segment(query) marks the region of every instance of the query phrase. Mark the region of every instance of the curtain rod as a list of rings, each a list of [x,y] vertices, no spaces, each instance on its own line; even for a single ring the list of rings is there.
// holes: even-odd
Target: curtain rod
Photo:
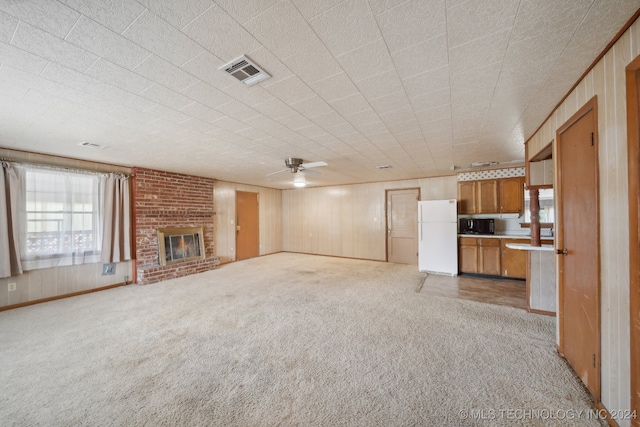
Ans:
[[[2,157],[4,158],[0,158],[0,161],[5,162],[25,165],[46,168],[55,169],[59,169],[73,172],[86,173],[104,174],[113,173],[123,175],[127,177],[134,177],[135,174],[123,172],[105,172],[79,168],[75,168],[63,166],[52,165],[47,163],[28,162],[17,161]]]

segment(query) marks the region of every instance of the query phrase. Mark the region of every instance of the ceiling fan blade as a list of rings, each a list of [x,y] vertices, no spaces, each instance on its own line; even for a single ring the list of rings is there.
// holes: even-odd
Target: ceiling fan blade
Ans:
[[[267,174],[266,177],[268,177],[282,172],[289,171],[289,169],[283,169],[281,170]]]
[[[311,168],[323,166],[327,166],[329,164],[323,161],[317,161],[319,162],[304,163],[300,166],[306,169],[307,168]]]
[[[301,172],[308,175],[320,175],[321,173],[316,171],[304,169],[300,169],[300,173]]]

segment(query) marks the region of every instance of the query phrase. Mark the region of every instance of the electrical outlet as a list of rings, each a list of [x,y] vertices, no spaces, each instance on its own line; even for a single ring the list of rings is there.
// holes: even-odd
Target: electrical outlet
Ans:
[[[8,290],[9,292],[14,291],[16,291],[16,283],[14,282],[10,283],[8,283]]]

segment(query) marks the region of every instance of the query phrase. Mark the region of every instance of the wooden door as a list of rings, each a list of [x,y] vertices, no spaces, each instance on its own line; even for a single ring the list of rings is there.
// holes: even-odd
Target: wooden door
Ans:
[[[391,190],[387,191],[387,258],[388,262],[414,265],[418,265],[418,235],[417,237],[419,189],[404,189],[400,190]]]
[[[630,286],[630,358],[631,362],[630,379],[631,411],[640,414],[640,57],[638,57],[626,67],[627,91],[627,137],[629,201],[629,222]],[[631,420],[631,426],[640,427],[640,416]]]
[[[236,260],[243,260],[259,256],[259,206],[258,193],[236,191]]]
[[[596,401],[600,401],[600,349],[599,232],[597,140],[597,106],[595,96],[566,123],[557,131],[558,155],[558,206],[559,212],[556,247],[560,253],[557,259],[559,274],[559,293],[560,351],[593,395]]]
[[[476,213],[476,181],[464,181],[458,183],[458,210],[459,214],[472,214]]]
[[[524,210],[524,179],[520,177],[515,178],[504,178],[499,180],[499,190],[500,212],[503,213],[522,213]]]
[[[488,180],[483,180],[477,181],[477,206],[476,213],[499,213],[498,188],[498,184],[496,179],[490,179]]]

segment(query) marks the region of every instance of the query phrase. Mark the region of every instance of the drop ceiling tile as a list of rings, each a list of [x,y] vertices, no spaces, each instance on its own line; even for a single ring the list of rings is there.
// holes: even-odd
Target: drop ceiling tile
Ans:
[[[343,98],[337,99],[331,102],[330,105],[339,113],[343,116],[354,114],[363,111],[370,110],[371,106],[360,93],[356,93]]]
[[[277,98],[272,98],[265,102],[251,106],[263,114],[271,118],[272,119],[277,120],[280,118],[292,115],[295,111],[289,105],[285,103],[281,100]]]
[[[206,106],[197,102],[188,105],[179,111],[190,116],[209,123],[213,123],[224,116],[223,114],[219,112],[212,108]]]
[[[315,124],[312,124],[309,126],[297,129],[296,131],[302,135],[307,138],[313,138],[318,137],[327,133],[324,129]]]
[[[414,45],[420,42],[428,40],[446,33],[446,13],[444,0],[409,0],[376,16],[377,20],[390,52],[396,52]]]
[[[156,105],[156,103],[117,87],[112,87],[100,96],[104,100],[124,105],[139,111],[144,111],[149,109]]]
[[[327,131],[342,141],[349,142],[349,136],[359,132],[348,122],[344,122],[337,126],[327,128]]]
[[[310,99],[316,96],[316,95],[301,79],[296,76],[292,76],[266,88],[266,90],[279,99],[289,105],[295,103],[300,102],[306,99]]]
[[[387,49],[384,40],[381,38],[372,42],[346,54],[336,58],[343,68],[353,81],[357,81],[392,70],[395,68]]]
[[[0,42],[0,64],[11,64],[12,67],[35,75],[39,75],[49,62],[49,61],[39,56],[30,53],[5,43]]]
[[[293,114],[279,119],[279,122],[290,129],[296,131],[301,128],[305,128],[314,124],[308,119],[297,112]]]
[[[204,82],[201,81],[180,92],[185,96],[202,104],[212,108],[216,108],[228,103],[233,100],[230,96],[219,90]]]
[[[75,45],[30,25],[20,21],[11,44],[17,47],[57,63],[81,72],[87,70],[99,57]]]
[[[475,90],[477,91],[481,89],[492,92],[497,82],[500,72],[502,66],[502,62],[498,62],[478,68],[467,70],[457,73],[451,73],[450,79],[452,88],[452,102],[458,93],[467,93],[468,89],[472,89],[468,92]]]
[[[447,119],[451,120],[452,115],[451,106],[450,104],[445,104],[431,109],[423,110],[415,113],[417,119],[419,123],[428,123],[437,120]]]
[[[135,94],[139,93],[148,88],[154,83],[147,79],[121,67],[106,60],[101,59],[92,66],[86,73],[88,75],[111,85]]]
[[[369,0],[370,6],[374,15],[378,15],[383,13],[405,2],[407,0]]]
[[[91,0],[57,0],[62,3],[110,29],[119,34],[127,28],[145,9],[143,6],[136,2],[111,1]]]
[[[447,42],[446,35],[443,34],[391,54],[393,60],[395,64],[397,71],[401,78],[405,78],[447,65],[449,62],[449,53],[447,49]]]
[[[207,51],[203,51],[202,53],[185,63],[180,68],[202,80],[214,87],[221,90],[238,82],[236,79],[224,72],[219,70],[219,67],[223,66],[224,62],[214,55]]]
[[[517,42],[556,29],[566,27],[572,27],[581,23],[593,3],[593,0],[578,0],[570,2],[558,2],[550,0],[522,0],[519,5],[518,12],[513,31],[512,42]]]
[[[238,82],[234,82],[236,83],[223,89],[223,92],[232,98],[249,106],[253,107],[257,104],[269,101],[275,97],[259,84],[248,87]]]
[[[133,69],[134,72],[163,85],[178,92],[179,92],[199,81],[197,78],[167,61],[155,55],[151,54],[147,59]]]
[[[218,6],[214,5],[183,28],[182,32],[197,42],[209,51],[224,61],[229,62],[247,53],[257,49],[262,45],[243,27],[235,21]]]
[[[179,110],[193,102],[194,100],[184,95],[172,90],[158,84],[154,84],[140,93],[140,96],[158,103],[172,109]]]
[[[0,11],[0,41],[9,44],[13,36],[14,32],[19,21],[18,19],[5,13]]]
[[[329,102],[349,95],[357,93],[357,89],[352,80],[344,73],[342,73],[328,77],[322,80],[310,84],[311,88],[315,90],[317,94],[327,102]]]
[[[404,79],[403,82],[408,95],[412,97],[418,96],[421,94],[430,93],[449,86],[449,66],[445,66],[440,68],[432,70]]]
[[[447,27],[449,39],[449,49],[497,32],[500,32],[511,29],[514,23],[520,2],[516,2],[509,0],[483,0],[470,2],[465,1],[455,5],[448,5],[447,10]]]
[[[453,48],[449,49],[449,65],[452,74],[456,74],[466,71],[481,68],[490,64],[495,63],[502,62],[506,53],[511,31],[507,30],[502,32],[494,33],[485,37],[463,44]]]
[[[111,86],[96,79],[73,70],[54,63],[50,63],[41,74],[41,77],[68,87],[88,93],[88,94],[98,96],[111,88]]]
[[[218,111],[235,119],[240,121],[244,121],[251,118],[261,114],[256,110],[240,102],[234,100],[228,103],[218,107]]]
[[[357,128],[359,129],[366,126],[374,124],[378,124],[383,125],[383,123],[376,112],[370,108],[369,109],[352,114],[346,115],[344,117],[347,121]]]
[[[0,10],[22,21],[30,24],[59,38],[64,38],[80,16],[79,13],[64,5],[58,2],[36,1],[2,1],[0,4]]]
[[[343,2],[345,0],[320,0],[322,1],[314,0],[292,0],[296,7],[303,16],[308,20]]]
[[[327,76],[338,74],[342,71],[341,67],[331,54],[319,40],[314,40],[309,48],[292,56],[283,59],[284,64],[306,83],[312,83],[323,79]],[[269,84],[269,81],[264,82]]]
[[[290,2],[286,1],[282,1],[243,25],[248,31],[278,58],[286,58],[305,50],[317,37],[307,22]]]
[[[304,115],[311,118],[320,115],[329,113],[332,111],[332,107],[321,98],[316,95],[299,102],[290,104],[292,108]]]
[[[380,31],[366,0],[347,0],[309,20],[309,23],[331,52],[336,57],[357,49],[368,44],[373,40],[381,38]]]
[[[234,133],[248,128],[249,126],[246,124],[230,117],[223,117],[212,124],[218,127]]]
[[[404,132],[399,132],[394,135],[396,139],[400,144],[404,146],[411,142],[415,143],[424,144],[424,140],[421,129],[416,130],[411,130]]]
[[[448,86],[432,92],[415,94],[411,92],[407,92],[414,109],[416,112],[433,108],[452,103],[451,102],[451,90]]]
[[[38,91],[49,96],[58,97],[64,94],[68,89],[67,87],[56,82],[48,80],[20,70],[5,65],[0,68],[0,80],[4,83],[3,87],[7,88],[11,86],[11,82],[15,82],[17,86]]]
[[[172,25],[180,29],[189,23],[212,6],[211,0],[191,0],[187,1],[175,0],[136,0],[140,3]]]
[[[404,90],[399,92],[378,98],[369,100],[371,106],[378,114],[382,115],[391,111],[403,109],[407,110],[411,109],[411,105]]]
[[[321,127],[326,129],[329,128],[340,125],[345,123],[347,121],[343,117],[334,111],[330,112],[331,113],[313,117],[311,120]]]
[[[109,60],[114,63],[128,69],[132,69],[150,55],[150,53],[136,44],[92,20],[82,16],[65,39],[69,42],[99,56]]]
[[[168,23],[152,12],[146,11],[130,26],[122,33],[122,35],[140,46],[178,66],[180,66],[200,54],[204,49],[193,40]]]
[[[241,24],[243,24],[259,15],[279,2],[279,0],[215,0],[215,3],[234,19]]]
[[[404,87],[395,69],[389,71],[366,78],[367,79],[357,80],[355,83],[362,94],[368,99],[374,99],[404,90]]]
[[[249,140],[256,141],[267,137],[268,135],[265,133],[252,127],[248,127],[244,129],[237,132],[238,135]]]

